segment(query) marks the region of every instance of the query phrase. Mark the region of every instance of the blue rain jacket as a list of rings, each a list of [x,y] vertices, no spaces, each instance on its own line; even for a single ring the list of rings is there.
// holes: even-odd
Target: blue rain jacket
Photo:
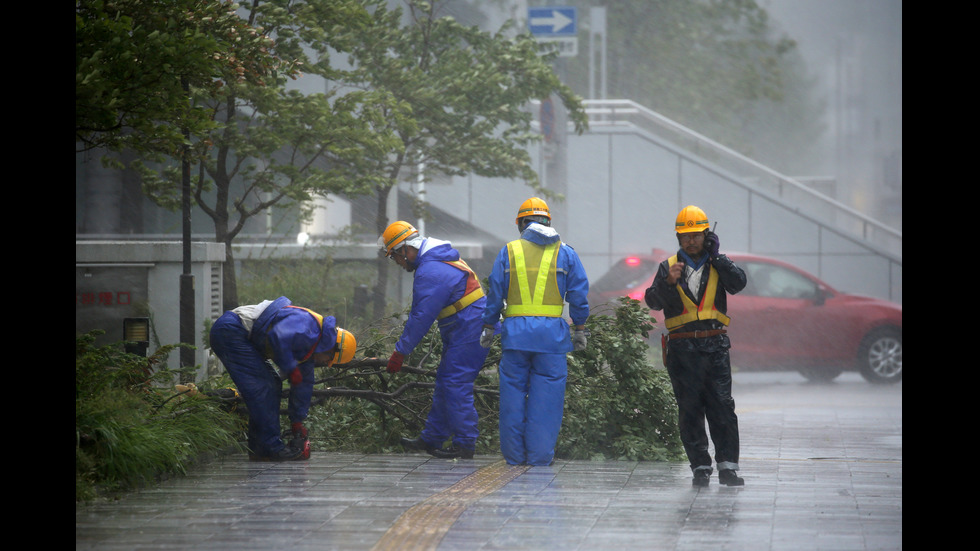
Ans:
[[[211,348],[224,365],[237,387],[249,412],[249,448],[258,455],[270,455],[284,448],[280,428],[280,410],[283,379],[287,379],[294,370],[299,370],[303,378],[299,385],[292,385],[287,409],[289,420],[295,422],[304,420],[308,414],[312,396],[314,377],[314,362],[312,353],[327,352],[336,346],[336,322],[333,316],[324,316],[322,327],[311,313],[303,309],[290,307],[291,303],[287,297],[279,297],[266,307],[253,324],[250,332],[245,328],[239,315],[232,311],[225,312],[211,328]],[[278,375],[266,361],[271,359],[282,374]]]
[[[276,364],[285,379],[289,379],[294,369],[300,369],[302,380],[300,384],[292,386],[288,406],[288,414],[291,422],[302,421],[307,417],[312,396],[314,377],[314,367],[313,354],[327,352],[335,348],[337,339],[336,322],[334,316],[323,316],[322,331],[320,325],[311,313],[301,308],[286,307],[291,305],[291,301],[285,297],[278,297],[262,314],[255,322],[249,338],[259,351],[265,351],[266,356]]]
[[[444,262],[460,260],[460,255],[449,242],[427,237],[421,245],[415,267],[413,285],[413,298],[410,313],[402,334],[396,345],[396,350],[407,356],[419,343],[437,319],[441,310],[459,300],[464,295],[468,273]],[[438,320],[440,333],[444,343],[460,343],[478,341],[482,330],[482,316],[487,297],[481,297],[471,305],[454,315]]]
[[[461,299],[466,291],[468,272],[445,263],[461,259],[458,252],[449,242],[427,237],[421,245],[415,265],[412,306],[402,334],[395,347],[397,351],[405,355],[410,354],[430,329],[433,323],[437,321],[443,345],[442,357],[438,366],[432,407],[421,435],[422,439],[432,445],[439,447],[449,438],[459,447],[473,449],[478,435],[478,417],[473,400],[473,385],[489,351],[479,345],[486,296],[481,297],[457,313],[441,319],[437,319],[443,309]]]
[[[566,353],[573,350],[569,326],[564,317],[519,316],[505,319],[502,328],[501,344],[504,350],[518,350],[534,352]],[[584,325],[590,313],[587,297],[589,286],[587,275],[577,254],[571,246],[562,243],[557,256],[557,279],[560,292],[568,304],[568,313],[574,325]],[[487,293],[487,306],[483,314],[484,324],[493,325],[499,318],[508,294],[510,270],[508,252],[506,245],[498,254],[489,277]],[[560,236],[552,228],[532,223],[521,235],[521,239],[540,245],[547,245],[560,240]]]
[[[562,421],[567,368],[566,353],[573,350],[568,322],[562,317],[534,316],[512,316],[504,319],[502,327],[502,354],[499,369],[500,406],[499,425],[501,452],[508,464],[548,465],[553,461],[554,451]],[[556,259],[556,277],[560,293],[568,305],[568,312],[574,325],[583,325],[589,316],[587,275],[573,248],[561,243]],[[499,318],[508,294],[511,269],[508,250],[505,245],[497,256],[489,278],[486,309],[482,321],[491,325]],[[522,234],[521,239],[541,246],[561,241],[555,229],[532,222]]]

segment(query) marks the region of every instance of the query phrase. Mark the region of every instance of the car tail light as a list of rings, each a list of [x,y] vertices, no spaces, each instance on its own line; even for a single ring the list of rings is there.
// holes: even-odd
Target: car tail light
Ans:
[[[644,291],[642,290],[636,290],[628,294],[629,298],[637,300],[641,300],[643,299]]]
[[[639,266],[641,263],[641,259],[635,256],[625,257],[624,261],[626,265],[633,267]]]

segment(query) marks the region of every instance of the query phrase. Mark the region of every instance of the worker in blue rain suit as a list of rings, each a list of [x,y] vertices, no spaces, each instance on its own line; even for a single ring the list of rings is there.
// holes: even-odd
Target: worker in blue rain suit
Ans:
[[[286,296],[255,305],[245,305],[226,312],[213,324],[210,334],[211,348],[224,365],[235,384],[248,410],[248,446],[251,460],[262,461],[304,460],[309,458],[308,432],[303,422],[307,417],[312,397],[315,367],[330,366],[350,362],[356,349],[356,341],[350,332],[336,327],[334,316],[323,316],[311,310],[293,305]],[[291,384],[287,410],[292,437],[288,444],[283,442],[280,425],[281,394],[284,379]]]
[[[730,486],[743,486],[745,479],[738,477],[739,441],[738,421],[731,392],[732,382],[729,352],[731,344],[726,329],[730,320],[727,314],[727,294],[742,291],[747,281],[744,271],[720,251],[720,239],[709,227],[708,217],[701,208],[691,205],[681,210],[675,221],[675,230],[680,248],[675,255],[661,262],[652,284],[645,292],[645,301],[650,308],[664,311],[666,333],[662,338],[664,362],[670,378],[678,407],[678,422],[681,439],[693,472],[693,486],[708,486],[712,472],[712,459],[708,451],[708,433],[704,430],[706,420],[715,451],[715,459],[719,472],[719,483]]]
[[[545,201],[533,196],[524,202],[518,210],[516,221],[521,237],[503,247],[496,258],[488,281],[487,306],[483,316],[485,327],[480,342],[487,347],[491,345],[494,334],[493,326],[502,314],[504,318],[501,333],[502,356],[499,367],[500,405],[499,427],[501,451],[508,464],[549,465],[553,462],[555,446],[562,422],[567,370],[566,353],[585,349],[587,342],[585,324],[589,315],[587,274],[575,250],[561,241],[559,234],[552,228],[550,211]],[[573,334],[563,316],[565,301],[575,330]]]
[[[422,433],[414,438],[402,438],[401,443],[405,448],[424,451],[437,458],[473,458],[478,432],[478,415],[474,402],[474,384],[488,353],[480,344],[483,312],[486,300],[478,277],[461,258],[450,242],[423,236],[408,222],[398,221],[388,226],[378,241],[380,249],[405,270],[413,273],[413,299],[407,321],[387,364],[387,373],[399,373],[405,359],[426,335],[434,322],[438,323],[443,346],[442,356],[437,369],[432,403]],[[443,448],[443,443],[451,439],[451,446]]]

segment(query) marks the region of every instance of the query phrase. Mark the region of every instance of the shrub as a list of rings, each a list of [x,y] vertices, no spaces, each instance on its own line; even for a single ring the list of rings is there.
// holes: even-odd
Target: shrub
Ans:
[[[682,459],[683,452],[676,423],[676,404],[666,370],[651,366],[647,340],[655,322],[639,301],[624,296],[611,315],[601,313],[590,316],[587,326],[591,334],[586,351],[569,354],[569,382],[567,386],[565,415],[556,455],[569,458],[644,460],[664,461]]]
[[[183,473],[188,465],[201,456],[219,451],[237,443],[243,429],[242,418],[202,392],[179,393],[172,385],[176,373],[159,368],[173,346],[163,347],[148,358],[124,352],[122,344],[98,347],[93,344],[99,331],[76,336],[76,501],[91,500],[101,493],[130,489],[173,473]]]
[[[587,325],[591,334],[587,350],[568,354],[568,380],[563,424],[555,455],[568,459],[676,460],[683,457],[676,424],[676,405],[666,371],[651,366],[646,339],[655,322],[637,300],[623,298],[612,313],[591,315]],[[371,453],[400,452],[399,437],[416,435],[422,429],[430,404],[434,377],[441,355],[441,339],[435,325],[407,359],[402,373],[388,374],[382,369],[401,331],[401,325],[389,322],[374,326],[358,336],[360,360],[344,368],[322,368],[315,392],[316,400],[307,423],[316,448]],[[501,350],[497,339],[476,382],[475,400],[480,420],[477,454],[499,454],[498,416],[499,404],[497,369]]]
[[[159,368],[173,346],[162,347],[149,358],[125,353],[121,344],[96,347],[95,332],[76,337],[76,501],[89,500],[102,493],[130,489],[168,475],[184,473],[189,465],[200,458],[232,449],[244,450],[245,409],[237,398],[227,399],[228,375],[212,379],[184,392],[172,387],[176,374]],[[650,365],[647,337],[655,322],[637,300],[623,298],[613,312],[593,314],[586,325],[591,333],[587,350],[568,354],[568,380],[563,424],[555,456],[566,459],[680,460],[683,456],[676,425],[676,406],[666,372]],[[416,435],[422,428],[431,402],[434,375],[441,355],[441,339],[435,325],[407,359],[401,374],[387,374],[383,367],[402,329],[395,315],[358,333],[358,359],[346,365],[319,369],[307,425],[315,449],[367,453],[401,452],[399,437]],[[480,418],[477,454],[499,454],[498,419],[499,410],[497,368],[500,356],[499,340],[494,343],[476,383],[475,401]],[[288,419],[283,415],[283,431],[288,430]],[[284,389],[284,401],[288,396],[288,383]]]

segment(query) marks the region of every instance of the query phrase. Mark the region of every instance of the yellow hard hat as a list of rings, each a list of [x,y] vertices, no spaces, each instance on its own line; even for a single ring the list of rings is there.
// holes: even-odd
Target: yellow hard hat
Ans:
[[[332,366],[335,364],[346,364],[352,360],[356,351],[356,339],[352,333],[342,328],[337,328],[337,350],[334,354],[333,358],[327,365]]]
[[[709,229],[709,224],[708,217],[702,209],[693,205],[689,205],[680,211],[676,219],[675,226],[676,233],[691,233],[700,232]]]
[[[396,221],[388,226],[383,233],[378,242],[380,248],[385,251],[386,256],[390,256],[405,241],[418,234],[418,231],[410,223],[403,221]]]
[[[528,216],[544,216],[551,220],[550,212],[547,204],[543,199],[536,197],[532,197],[523,202],[518,211],[516,221],[516,222],[519,227],[521,218]]]

